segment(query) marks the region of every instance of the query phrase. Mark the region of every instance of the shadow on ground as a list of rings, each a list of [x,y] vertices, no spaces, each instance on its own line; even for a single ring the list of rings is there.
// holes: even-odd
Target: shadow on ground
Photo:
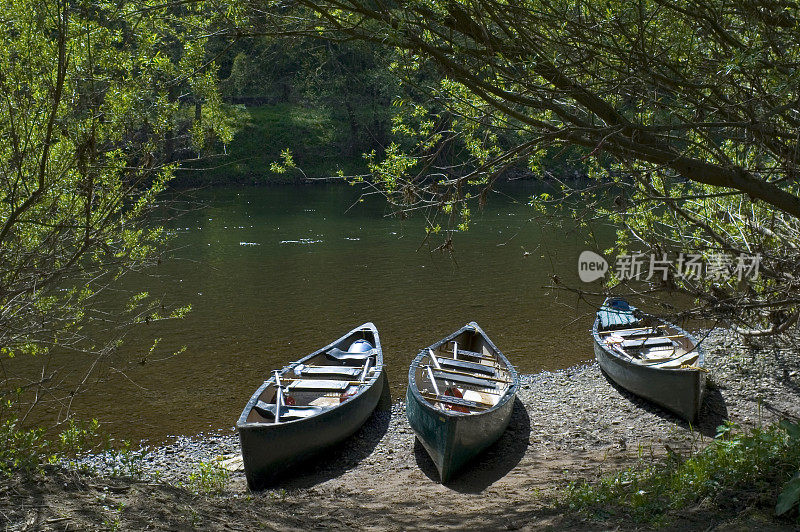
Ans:
[[[524,406],[519,399],[515,397],[511,418],[507,428],[498,440],[468,463],[460,473],[446,484],[447,487],[461,493],[479,493],[503,477],[517,465],[523,458],[529,445],[531,427],[530,419]],[[430,479],[435,482],[439,482],[439,475],[433,462],[419,440],[415,438],[414,453],[417,464],[422,472]]]
[[[712,382],[708,381],[706,387],[703,402],[697,422],[692,424],[657,405],[630,392],[620,386],[601,369],[603,375],[609,383],[618,393],[637,407],[688,430],[693,430],[707,437],[713,438],[717,433],[717,427],[723,424],[729,417],[727,405],[720,391]]]

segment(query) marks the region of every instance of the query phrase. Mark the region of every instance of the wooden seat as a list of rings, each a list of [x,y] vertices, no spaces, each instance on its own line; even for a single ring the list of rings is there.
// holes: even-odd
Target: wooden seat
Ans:
[[[430,394],[429,398],[437,402],[445,403],[458,406],[463,406],[469,408],[477,408],[486,409],[491,407],[492,405],[485,404],[472,401],[452,396],[442,395],[437,396],[434,394]]]
[[[496,375],[496,368],[482,364],[449,358],[445,358],[437,357],[440,366],[469,371],[470,372],[479,373],[491,376]]]
[[[457,349],[457,354],[459,355],[471,357],[480,358],[486,359],[488,357],[486,355],[480,352],[478,352],[467,350],[461,349]]]
[[[674,345],[671,339],[663,337],[658,337],[654,338],[634,339],[622,341],[622,348],[638,349],[667,346],[672,346]]]
[[[691,365],[695,363],[699,357],[699,353],[697,351],[693,351],[670,359],[666,361],[657,361],[647,365],[664,369],[678,369],[685,365]]]
[[[650,337],[660,334],[662,331],[655,328],[646,328],[641,330],[621,331],[601,331],[607,333],[613,333],[613,335],[619,336],[625,338],[633,338],[645,336]]]
[[[350,381],[313,379],[300,379],[292,382],[287,386],[288,390],[293,391],[337,391],[341,392],[345,390],[351,385]]]
[[[447,370],[436,370],[432,372],[435,378],[463,384],[476,386],[496,390],[497,386],[494,382],[476,377],[466,376],[446,371]]]
[[[328,367],[303,367],[300,371],[300,376],[345,376],[359,378],[364,369],[357,367],[330,366]]]
[[[313,416],[325,410],[325,408],[318,406],[291,406],[285,405],[281,407],[280,418],[282,420],[301,419]],[[270,417],[274,418],[276,413],[276,405],[274,404],[258,401],[254,408],[258,413],[264,417]]]

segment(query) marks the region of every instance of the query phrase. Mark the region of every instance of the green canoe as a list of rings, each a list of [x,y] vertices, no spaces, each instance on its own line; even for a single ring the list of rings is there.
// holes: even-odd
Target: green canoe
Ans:
[[[367,420],[378,404],[387,385],[381,345],[377,330],[372,323],[365,323],[323,348],[278,370],[256,390],[245,407],[237,423],[245,472],[249,488],[253,490],[264,488],[294,465],[343,440],[352,434]]]
[[[447,482],[471,459],[498,439],[507,427],[511,416],[515,396],[519,386],[519,379],[516,370],[474,321],[420,352],[410,366],[406,412],[410,425],[435,464],[442,483]]]
[[[639,311],[621,298],[608,298],[598,311],[592,332],[596,358],[601,368],[609,378],[625,389],[666,409],[691,422],[697,420],[703,400],[707,371],[704,367],[705,358],[702,346],[694,337],[680,327]]]

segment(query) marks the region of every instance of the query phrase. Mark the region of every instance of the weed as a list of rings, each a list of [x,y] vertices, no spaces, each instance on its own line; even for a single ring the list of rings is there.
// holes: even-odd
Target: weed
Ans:
[[[189,518],[191,528],[195,529],[199,528],[200,524],[202,523],[202,519],[200,515],[194,507],[189,507]]]
[[[783,487],[775,513],[783,514],[797,507],[800,496],[800,475],[794,475],[800,463],[800,426],[785,421],[765,428],[759,427],[741,433],[734,424],[728,423],[719,427],[717,437],[704,449],[685,460],[672,451],[665,459],[640,465],[606,478],[593,485],[584,482],[571,484],[567,497],[568,506],[602,517],[612,515],[629,515],[641,521],[656,523],[670,510],[684,508],[705,498],[713,501],[747,492],[749,498],[775,502],[778,495],[777,489]]]
[[[110,476],[115,477],[119,477],[142,478],[144,471],[144,450],[132,451],[130,441],[123,441],[120,449],[111,450],[106,453],[106,461]]]
[[[207,462],[200,462],[195,470],[189,475],[188,482],[188,488],[197,493],[214,494],[218,494],[223,492],[229,479],[229,473],[218,460],[212,460]]]
[[[285,489],[281,488],[279,489],[270,491],[269,493],[269,497],[274,500],[281,501],[285,500],[287,496],[287,492]]]
[[[121,501],[114,509],[108,506],[104,506],[105,510],[113,512],[112,517],[106,518],[103,522],[104,527],[113,532],[118,531],[122,529],[122,512],[125,506]]]

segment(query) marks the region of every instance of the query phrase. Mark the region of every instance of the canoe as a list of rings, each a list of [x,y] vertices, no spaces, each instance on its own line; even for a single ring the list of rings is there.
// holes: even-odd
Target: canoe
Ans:
[[[321,453],[326,449],[353,434],[368,418],[377,406],[386,385],[382,349],[377,329],[372,323],[365,323],[319,350],[276,371],[254,393],[245,407],[237,423],[245,472],[249,489],[254,490],[263,489],[298,463]]]
[[[691,422],[697,419],[702,403],[706,380],[707,371],[704,367],[705,357],[702,347],[693,336],[678,326],[641,312],[621,298],[607,298],[598,312],[592,331],[596,359],[604,372],[621,387],[666,409]]]
[[[410,425],[437,468],[441,483],[449,481],[467,462],[499,438],[509,423],[519,382],[518,374],[512,365],[476,323],[471,322],[451,335],[420,351],[410,366],[406,413]]]

